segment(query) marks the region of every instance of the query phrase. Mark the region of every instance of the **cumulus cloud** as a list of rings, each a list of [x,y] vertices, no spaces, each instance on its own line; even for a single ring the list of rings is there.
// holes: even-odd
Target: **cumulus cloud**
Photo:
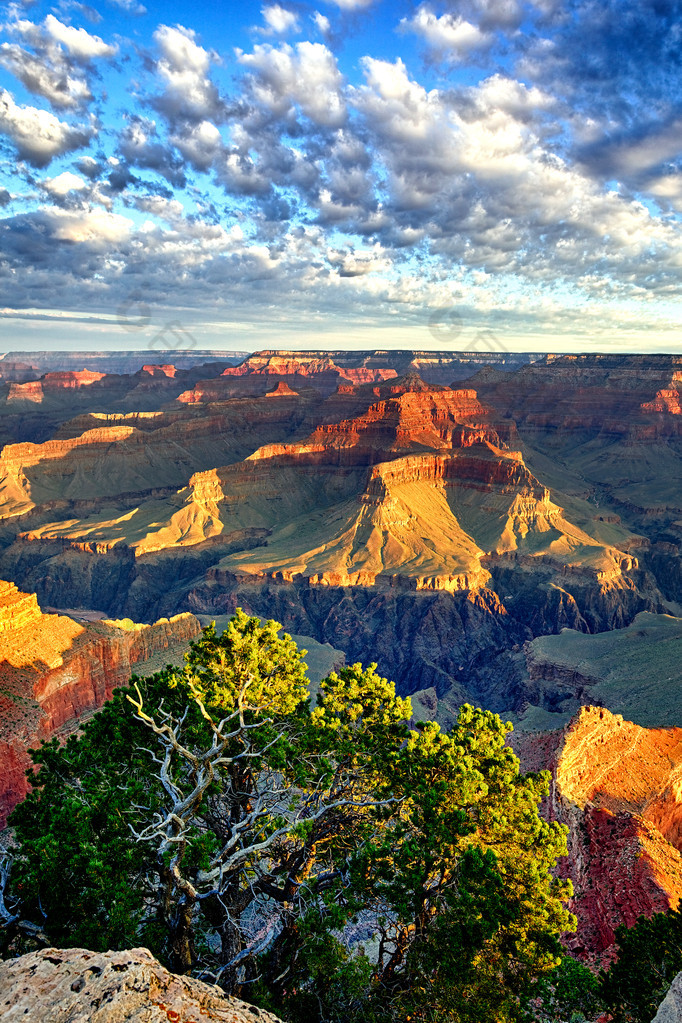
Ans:
[[[6,42],[0,45],[0,65],[5,67],[32,93],[46,98],[55,109],[79,108],[87,104],[93,97],[89,81],[92,71],[91,65],[94,60],[104,58],[110,59],[116,55],[117,47],[106,43],[98,36],[92,35],[82,28],[77,29],[63,23],[50,13],[41,25],[16,17],[5,26],[11,34],[20,38],[25,45]]]
[[[259,198],[261,213],[260,228],[267,233],[270,229],[265,223],[290,219],[295,203],[291,194],[279,198],[272,189],[295,189],[305,203],[320,209],[322,191],[329,188],[328,169],[334,169],[340,183],[343,172],[341,150],[335,151],[338,133],[347,130],[346,84],[331,50],[322,44],[305,41],[292,46],[263,44],[255,46],[252,53],[237,52],[237,58],[246,72],[238,116],[231,122],[229,136],[216,152],[214,165],[219,179],[228,192]]]
[[[265,28],[260,29],[262,34],[271,35],[275,35],[284,34],[291,31],[300,31],[300,25],[297,15],[293,12],[280,6],[279,4],[273,4],[263,8],[261,13],[265,22]]]
[[[118,46],[107,44],[98,36],[92,35],[84,29],[65,25],[52,15],[48,15],[45,20],[45,29],[49,36],[58,43],[62,44],[71,56],[78,60],[88,62],[96,58],[113,57],[118,51]]]
[[[85,78],[80,71],[73,72],[62,60],[48,61],[43,57],[31,53],[17,44],[3,43],[0,47],[0,64],[8,70],[32,93],[48,100],[53,107],[60,109],[71,109],[81,107],[92,99],[92,94]]]
[[[162,24],[153,35],[162,55],[156,66],[157,72],[163,84],[163,91],[153,99],[154,107],[171,122],[184,121],[195,123],[206,120],[219,121],[224,118],[224,107],[215,84],[211,81],[208,74],[212,60],[211,54],[196,42],[196,32],[181,26],[171,27]]]
[[[120,215],[97,209],[78,212],[72,212],[52,210],[45,217],[53,238],[59,242],[84,243],[92,249],[105,253],[109,246],[119,244],[130,237],[132,226],[130,219]]]
[[[250,91],[255,103],[280,119],[289,117],[296,107],[315,124],[326,127],[340,126],[346,119],[346,107],[342,89],[344,80],[334,55],[324,44],[304,41],[292,48],[287,43],[277,49],[268,44],[258,45],[251,54],[239,52],[238,59],[251,73],[249,81]]]
[[[19,157],[35,167],[42,168],[48,165],[53,158],[88,145],[93,134],[92,127],[72,126],[46,111],[30,106],[18,106],[8,91],[0,89],[0,133],[7,135],[16,149]]]
[[[438,15],[430,2],[422,2],[411,17],[403,17],[400,22],[400,31],[415,33],[424,43],[435,59],[451,62],[460,62],[473,55],[481,56],[498,42],[498,37],[508,43],[515,35],[524,17],[524,8],[521,0],[459,0],[455,3],[451,1],[444,6],[449,9]]]
[[[53,178],[47,178],[39,182],[41,188],[47,193],[55,197],[63,197],[74,191],[78,192],[87,188],[86,182],[77,175],[67,171]]]
[[[476,25],[466,20],[459,14],[445,14],[438,17],[428,5],[422,4],[411,18],[401,18],[400,26],[403,31],[411,31],[418,35],[439,55],[455,61],[462,61],[473,51],[489,48],[493,42],[493,36],[483,31]]]
[[[381,237],[389,244],[397,229],[417,232],[430,241],[431,252],[491,274],[514,274],[531,282],[578,278],[587,265],[625,286],[649,264],[659,286],[663,289],[678,276],[677,262],[682,252],[682,240],[675,226],[653,218],[642,204],[602,190],[588,177],[545,148],[533,124],[533,113],[552,103],[542,91],[496,75],[469,91],[465,104],[435,90],[429,91],[409,77],[404,63],[365,59],[366,85],[356,92],[353,103],[362,113],[387,176],[387,194],[382,209],[387,218]]]
[[[186,126],[171,137],[171,142],[180,152],[185,160],[194,168],[199,171],[206,171],[212,166],[223,149],[222,137],[218,128],[211,121],[205,120],[194,125]]]

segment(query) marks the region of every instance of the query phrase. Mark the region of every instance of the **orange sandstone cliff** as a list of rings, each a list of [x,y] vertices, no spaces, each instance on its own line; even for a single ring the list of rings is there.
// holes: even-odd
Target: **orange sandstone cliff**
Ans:
[[[640,915],[650,916],[676,906],[682,895],[682,728],[642,728],[601,707],[582,707],[563,730],[540,737],[532,733],[514,735],[514,742],[524,769],[551,768],[553,777],[546,813],[568,826],[568,858],[561,863],[560,871],[572,880],[575,893],[570,905],[578,920],[577,932],[566,939],[573,951],[595,963],[609,962],[616,926],[632,926]]]
[[[194,615],[185,613],[147,625],[136,624],[129,620],[80,623],[64,615],[42,614],[35,595],[22,593],[12,583],[0,581],[0,827],[4,826],[8,812],[28,793],[29,785],[25,773],[30,764],[28,750],[54,735],[71,732],[82,717],[101,707],[105,700],[134,673],[156,670],[168,661],[177,661],[190,641],[199,634],[201,627]]]

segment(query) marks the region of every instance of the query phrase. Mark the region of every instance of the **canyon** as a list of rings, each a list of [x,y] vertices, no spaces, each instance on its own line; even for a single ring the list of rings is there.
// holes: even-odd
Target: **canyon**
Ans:
[[[0,805],[3,815],[26,790],[27,749],[41,739],[69,732],[134,671],[144,673],[162,657],[175,658],[205,622],[243,608],[318,644],[349,662],[374,662],[413,703],[415,715],[450,723],[465,700],[498,712],[515,724],[513,743],[527,769],[549,768],[555,781],[546,812],[568,824],[580,955],[606,961],[616,925],[676,903],[682,892],[677,770],[682,757],[682,551],[682,357],[383,351],[301,353],[269,350],[244,357],[209,351],[158,360],[62,354],[0,359],[0,577],[8,581],[0,593],[0,758],[7,767]]]
[[[17,435],[0,450],[0,575],[37,594],[40,604],[82,606],[147,623],[182,611],[222,615],[240,606],[364,661],[376,657],[404,695],[435,688],[442,714],[466,698],[522,719],[574,711],[551,686],[541,685],[525,654],[529,642],[568,628],[590,636],[628,626],[640,612],[676,615],[682,568],[678,543],[682,514],[679,394],[681,371],[676,357],[532,357],[492,353],[356,352],[264,352],[246,358],[181,365],[145,363],[129,374],[105,373],[96,359],[79,370],[41,366],[38,379],[8,382],[0,429]],[[9,394],[33,386],[44,396],[19,421]]]

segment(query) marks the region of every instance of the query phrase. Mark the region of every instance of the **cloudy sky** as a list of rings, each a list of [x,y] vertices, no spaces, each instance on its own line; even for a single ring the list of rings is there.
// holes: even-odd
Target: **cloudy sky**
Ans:
[[[551,350],[628,349],[678,351],[682,337],[682,0],[321,0],[314,2],[182,4],[172,0],[61,0],[0,5],[0,349],[63,347],[400,347]]]

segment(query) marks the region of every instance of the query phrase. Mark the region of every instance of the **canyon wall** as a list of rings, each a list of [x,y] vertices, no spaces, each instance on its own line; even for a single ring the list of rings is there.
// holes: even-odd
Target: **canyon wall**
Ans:
[[[74,729],[80,719],[98,709],[116,688],[126,683],[132,674],[156,670],[168,660],[177,661],[201,627],[194,615],[186,613],[148,625],[136,624],[130,620],[79,622],[64,615],[42,614],[34,595],[20,593],[12,584],[0,583],[0,771],[0,828],[4,826],[8,812],[30,789],[26,771],[30,766],[28,750],[54,735],[63,735]]]
[[[568,948],[593,965],[603,965],[611,960],[617,926],[632,926],[640,915],[650,916],[676,906],[682,896],[682,727],[646,729],[627,721],[603,707],[582,707],[562,730],[551,733],[514,733],[511,739],[525,770],[549,769],[552,773],[551,794],[543,810],[548,817],[568,825],[568,857],[559,863],[559,872],[573,881],[574,895],[569,906],[578,918],[577,932],[566,937]]]

